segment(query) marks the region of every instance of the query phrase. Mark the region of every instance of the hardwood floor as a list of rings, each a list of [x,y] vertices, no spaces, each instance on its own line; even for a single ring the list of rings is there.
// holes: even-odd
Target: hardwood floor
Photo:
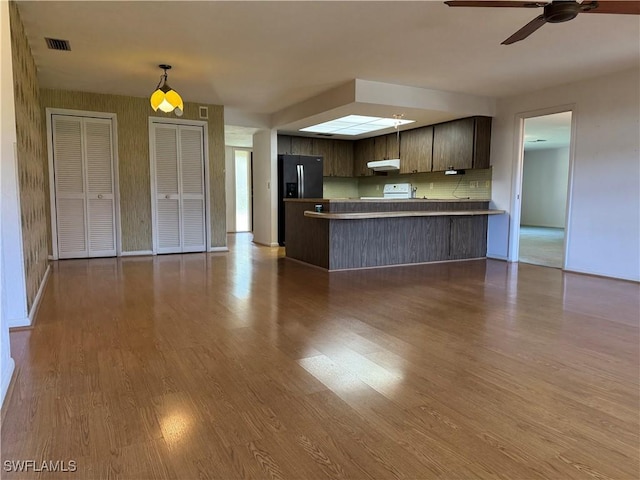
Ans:
[[[35,327],[10,334],[18,373],[2,426],[2,478],[154,479],[237,478],[305,479],[326,478],[400,479],[514,478],[519,479],[639,479],[639,291],[638,284],[560,272],[556,269],[491,261],[477,261],[331,273],[283,259],[281,252],[251,244],[248,235],[230,236],[230,254],[197,254],[117,259],[73,260],[55,262]],[[6,473],[6,460],[76,461],[76,473]]]

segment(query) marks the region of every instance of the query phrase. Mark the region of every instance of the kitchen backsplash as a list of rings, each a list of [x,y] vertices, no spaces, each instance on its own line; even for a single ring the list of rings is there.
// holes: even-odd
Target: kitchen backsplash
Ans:
[[[358,179],[359,178],[325,177],[323,179],[323,198],[359,198]]]
[[[390,183],[410,183],[417,188],[416,196],[420,198],[447,199],[454,198],[491,199],[491,184],[492,172],[490,168],[480,170],[467,170],[465,175],[445,176],[443,172],[437,172],[414,174],[391,174],[384,176],[349,178],[324,177],[324,198],[356,198],[365,196],[374,197],[383,195],[383,186]]]

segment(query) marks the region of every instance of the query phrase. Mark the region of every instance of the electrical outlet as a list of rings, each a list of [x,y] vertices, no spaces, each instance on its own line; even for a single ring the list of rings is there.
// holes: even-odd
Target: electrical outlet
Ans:
[[[490,181],[486,180],[488,181],[485,181],[485,188],[489,188],[490,186]]]
[[[433,190],[434,186],[434,183],[432,182],[430,182],[429,187],[430,190]]]
[[[379,185],[376,185],[376,191],[379,191],[380,187]]]
[[[470,189],[474,189],[478,188],[478,181],[470,181],[469,184]]]

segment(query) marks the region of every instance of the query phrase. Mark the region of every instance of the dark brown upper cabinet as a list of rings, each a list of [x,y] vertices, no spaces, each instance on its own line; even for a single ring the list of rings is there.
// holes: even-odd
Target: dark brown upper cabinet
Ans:
[[[430,172],[432,168],[433,126],[428,126],[400,132],[400,145],[401,149],[400,158],[400,173],[417,173]]]
[[[299,137],[284,135],[278,135],[278,154],[307,155],[319,155],[323,157],[323,176],[328,177],[334,176],[341,177],[349,177],[353,176],[354,162],[354,142],[350,141],[307,137]]]
[[[292,136],[291,141],[292,154],[299,155],[313,155],[316,153],[313,151],[314,139],[309,137],[300,137]]]
[[[434,125],[433,142],[433,171],[444,171],[451,167],[458,169],[480,169],[489,167],[491,124],[491,117],[471,117],[440,124]]]
[[[291,143],[291,136],[285,135],[277,135],[277,148],[278,154],[293,154]]]
[[[354,161],[353,176],[357,177],[360,176],[372,176],[374,172],[367,167],[367,162],[374,160],[375,150],[375,137],[357,140],[354,145]]]
[[[385,135],[386,139],[386,155],[384,159],[395,159],[399,158],[399,153],[398,132],[393,132],[395,133]]]
[[[329,176],[348,177],[353,176],[354,162],[354,142],[346,140],[334,140],[334,157],[331,163],[331,168]]]
[[[334,142],[328,139],[320,139],[312,138],[312,155],[319,155],[323,157],[323,176],[331,176],[332,170],[332,163],[335,155]]]

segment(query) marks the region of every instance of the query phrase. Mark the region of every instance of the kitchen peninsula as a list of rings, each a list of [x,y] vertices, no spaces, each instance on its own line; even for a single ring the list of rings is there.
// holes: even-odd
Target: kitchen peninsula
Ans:
[[[285,210],[287,228],[285,245],[287,257],[321,267],[330,271],[479,258],[486,257],[488,215],[505,214],[500,210],[489,210],[489,200],[467,200],[463,199],[441,200],[419,199],[382,200],[334,199],[287,199]],[[317,204],[322,206],[320,212],[316,211]]]

